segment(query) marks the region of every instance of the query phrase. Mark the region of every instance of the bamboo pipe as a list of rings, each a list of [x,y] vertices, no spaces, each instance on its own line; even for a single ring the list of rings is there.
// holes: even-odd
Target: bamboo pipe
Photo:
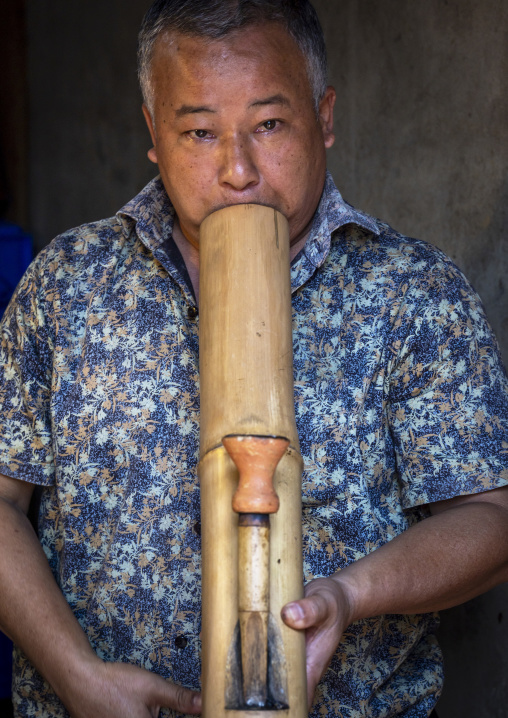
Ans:
[[[236,205],[211,214],[202,225],[200,235],[200,349],[201,429],[199,473],[201,488],[202,517],[203,647],[203,715],[207,718],[304,718],[307,714],[304,635],[283,625],[279,612],[284,604],[303,595],[301,532],[301,460],[294,414],[288,226],[284,217],[271,208],[254,205]],[[233,498],[239,487],[239,471],[225,447],[231,435],[245,447],[245,438],[287,438],[279,464],[275,461],[268,483],[268,508],[256,502],[257,492],[252,492],[247,505],[233,507]],[[253,644],[245,645],[247,635],[256,636]],[[257,650],[261,660],[250,661]]]

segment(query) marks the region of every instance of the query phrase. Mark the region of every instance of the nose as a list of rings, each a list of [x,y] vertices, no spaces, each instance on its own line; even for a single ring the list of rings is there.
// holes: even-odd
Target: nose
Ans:
[[[220,159],[219,180],[220,185],[227,189],[232,189],[236,191],[242,191],[255,187],[259,182],[259,174],[249,143],[248,138],[240,136],[230,136],[222,140],[220,149],[221,155]]]

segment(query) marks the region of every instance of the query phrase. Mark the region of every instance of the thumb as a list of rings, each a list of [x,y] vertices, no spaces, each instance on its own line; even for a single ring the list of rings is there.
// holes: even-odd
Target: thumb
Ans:
[[[330,607],[328,602],[322,594],[317,593],[300,600],[287,604],[282,608],[281,617],[285,624],[292,628],[301,630],[320,625],[326,621],[330,613]]]
[[[183,714],[200,715],[202,706],[201,694],[179,685],[172,683],[161,678],[158,682],[157,690],[154,696],[155,700],[160,707],[164,707],[171,708]]]

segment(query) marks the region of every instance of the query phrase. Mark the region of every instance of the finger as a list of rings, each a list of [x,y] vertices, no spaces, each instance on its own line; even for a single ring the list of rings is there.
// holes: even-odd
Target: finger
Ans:
[[[320,594],[316,594],[300,600],[287,604],[282,608],[281,615],[283,621],[290,627],[300,630],[320,625],[325,622],[331,616],[331,607],[328,601]]]
[[[195,715],[200,714],[202,706],[201,699],[201,694],[181,686],[162,680],[158,684],[158,689],[154,699],[162,707],[171,708],[181,713]]]
[[[281,612],[282,620],[290,627],[299,630],[309,629],[313,629],[318,625],[325,620],[329,612],[325,602],[317,595],[310,598],[306,598],[299,601],[289,603],[284,606]],[[320,660],[321,656],[314,655],[314,651],[309,652],[309,638],[311,633],[307,630],[307,658],[306,662],[307,694],[308,710],[310,712],[314,699],[315,690],[323,672],[326,667]]]
[[[337,635],[333,636],[320,633],[316,636],[316,640],[307,645],[306,667],[308,704],[309,711],[313,702],[316,688],[325,673],[336,650],[338,639]]]

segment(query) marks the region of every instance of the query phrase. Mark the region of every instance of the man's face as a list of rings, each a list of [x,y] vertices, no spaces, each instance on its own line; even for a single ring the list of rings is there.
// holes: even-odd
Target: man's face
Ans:
[[[221,40],[211,40],[178,34],[165,34],[157,40],[152,66],[152,79],[155,99],[152,118],[144,107],[154,146],[148,157],[158,164],[162,179],[175,208],[183,233],[194,246],[198,246],[200,224],[211,212],[232,204],[255,203],[273,206],[289,220],[291,242],[296,243],[308,230],[323,189],[326,164],[325,149],[333,144],[332,124],[335,93],[330,87],[316,116],[304,59],[296,44],[283,28],[276,24],[266,24],[247,28]]]

